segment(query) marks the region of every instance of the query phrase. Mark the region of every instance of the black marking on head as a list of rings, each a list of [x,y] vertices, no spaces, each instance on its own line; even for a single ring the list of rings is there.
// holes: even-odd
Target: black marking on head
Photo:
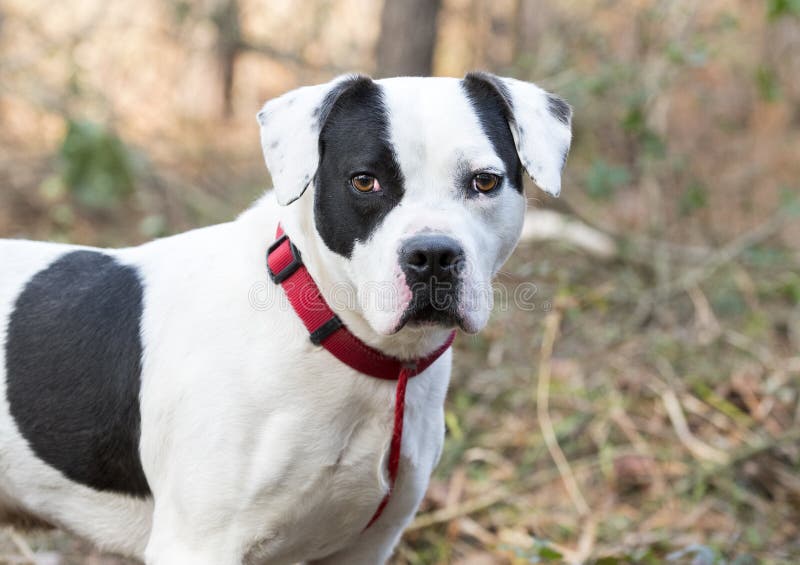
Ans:
[[[142,497],[150,493],[139,455],[141,356],[140,323],[143,305],[142,284],[135,268],[121,264],[109,255],[91,251],[74,251],[63,256],[31,279],[18,298],[9,321],[6,348],[7,394],[10,410],[18,428],[37,456],[72,480],[101,491],[111,491]]]
[[[497,155],[502,159],[506,169],[506,177],[503,184],[510,182],[519,193],[523,191],[523,170],[510,127],[513,117],[510,94],[504,84],[491,75],[484,73],[468,73],[462,81],[462,86],[479,119],[482,129],[491,142]],[[476,194],[469,184],[467,194]],[[501,187],[493,192],[500,193]]]
[[[316,119],[318,128],[321,130],[326,122],[339,97],[351,88],[361,83],[372,83],[372,81],[368,76],[355,73],[344,78],[335,85],[325,96],[319,106],[313,110],[312,117]]]
[[[548,93],[547,96],[549,112],[564,125],[569,126],[572,114],[572,110],[570,106],[567,102],[555,95]]]
[[[367,77],[357,76],[341,82],[328,95],[319,110],[321,129],[319,140],[319,167],[317,172],[314,208],[317,230],[328,248],[341,255],[349,258],[357,241],[367,240],[389,212],[400,202],[404,193],[404,178],[390,142],[389,121],[380,86]],[[363,173],[375,176],[382,188],[376,193],[358,193],[349,183],[354,175]]]

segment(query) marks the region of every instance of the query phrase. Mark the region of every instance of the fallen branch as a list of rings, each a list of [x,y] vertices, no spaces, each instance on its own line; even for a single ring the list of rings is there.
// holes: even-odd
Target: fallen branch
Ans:
[[[5,529],[7,534],[21,556],[17,563],[24,563],[30,565],[36,565],[36,557],[33,551],[25,539],[12,527],[9,527]]]
[[[644,321],[648,319],[656,306],[660,303],[698,286],[713,275],[723,266],[733,261],[740,255],[749,249],[763,242],[779,233],[790,219],[790,214],[780,210],[762,224],[736,238],[710,255],[700,266],[685,272],[679,277],[644,294],[640,299],[635,310],[622,333],[622,339],[629,333],[638,329]]]
[[[691,432],[686,420],[679,400],[674,392],[670,389],[666,389],[661,394],[661,398],[673,427],[676,434],[681,442],[696,458],[722,465],[726,465],[729,461],[728,454],[711,446],[700,440]]]
[[[541,349],[536,397],[537,403],[537,416],[542,433],[549,452],[557,467],[569,495],[580,517],[586,516],[590,510],[576,480],[568,461],[560,447],[552,421],[549,414],[549,393],[552,355],[562,316],[562,312],[558,305],[547,316],[545,320],[545,329]]]

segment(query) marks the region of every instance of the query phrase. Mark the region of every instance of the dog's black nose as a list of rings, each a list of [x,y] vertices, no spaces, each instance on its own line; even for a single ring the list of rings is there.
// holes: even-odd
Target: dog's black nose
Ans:
[[[460,244],[454,239],[447,236],[435,234],[413,236],[404,242],[400,250],[400,264],[410,284],[417,283],[426,283],[434,280],[440,282],[453,280],[464,261],[464,251]]]

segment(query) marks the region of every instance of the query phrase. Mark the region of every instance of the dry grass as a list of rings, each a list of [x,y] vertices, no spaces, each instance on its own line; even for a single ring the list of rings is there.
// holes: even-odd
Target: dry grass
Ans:
[[[476,66],[537,81],[567,97],[575,108],[575,138],[566,173],[565,196],[571,210],[610,234],[619,247],[613,258],[600,260],[559,243],[521,245],[498,280],[511,291],[523,282],[537,284],[536,310],[498,306],[489,327],[477,337],[460,336],[447,412],[448,436],[445,453],[420,514],[403,539],[396,564],[509,564],[547,562],[648,563],[800,563],[800,200],[800,11],[795,2],[734,0],[567,0],[563,2],[444,0],[436,71],[454,76]],[[92,3],[54,5],[8,0],[0,9],[0,74],[0,235],[123,246],[232,217],[266,186],[252,114],[263,99],[294,85],[326,79],[328,66],[370,70],[374,26],[346,45],[335,38],[348,9],[367,19],[378,15],[355,0],[306,3],[309,18],[294,18],[297,4],[275,0],[268,15],[252,0],[241,0],[249,39],[265,44],[282,39],[281,49],[304,56],[313,68],[250,54],[239,61],[233,119],[219,120],[213,45],[208,42],[208,22],[195,13],[180,24],[154,0],[132,11],[124,0],[94,12]],[[65,182],[56,154],[69,118],[112,124],[135,158],[135,192],[100,210],[83,205]],[[63,564],[117,564],[63,533],[18,538],[0,534],[0,563],[22,563],[27,552],[55,552]],[[531,206],[556,206],[530,187]],[[473,17],[479,12],[491,18],[491,27]]]

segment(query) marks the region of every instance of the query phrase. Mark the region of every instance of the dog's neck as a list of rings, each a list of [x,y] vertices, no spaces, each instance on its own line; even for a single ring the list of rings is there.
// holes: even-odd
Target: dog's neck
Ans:
[[[327,247],[317,233],[313,212],[313,194],[310,188],[308,193],[293,203],[284,207],[278,206],[271,192],[259,200],[242,218],[257,223],[263,239],[261,245],[267,245],[274,240],[278,221],[295,244],[301,251],[304,263],[329,305],[351,332],[365,343],[388,355],[404,359],[414,359],[427,356],[445,343],[451,330],[439,327],[421,328],[406,327],[395,334],[387,336],[376,333],[365,318],[354,287],[345,267],[346,263]]]

